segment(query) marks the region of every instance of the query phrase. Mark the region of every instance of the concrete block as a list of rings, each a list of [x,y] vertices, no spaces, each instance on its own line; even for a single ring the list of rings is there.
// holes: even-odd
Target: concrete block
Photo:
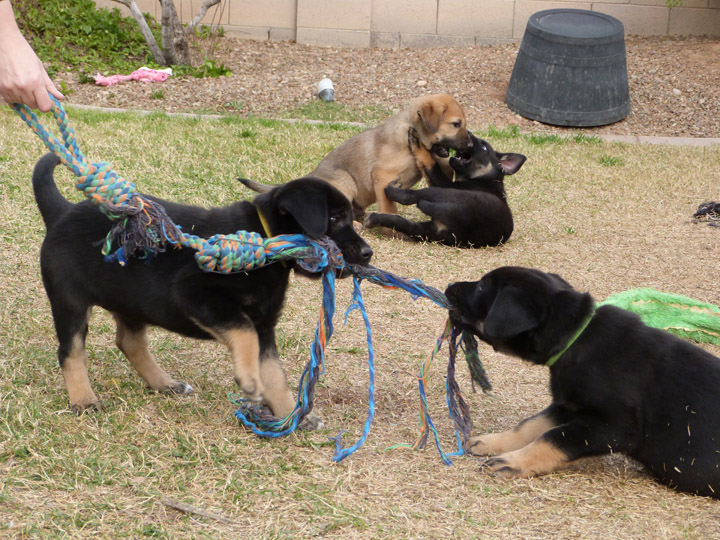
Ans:
[[[361,48],[370,46],[370,31],[338,30],[334,29],[302,28],[297,28],[297,35],[296,39],[298,43],[310,45],[333,47],[342,47]]]
[[[371,31],[376,32],[388,32],[424,34],[435,34],[437,29],[437,0],[374,0],[372,4],[372,20]]]
[[[267,27],[234,25],[229,25],[225,27],[225,36],[233,38],[254,40],[257,41],[264,41],[269,39],[270,29]]]
[[[472,36],[486,38],[512,38],[514,2],[506,0],[440,0],[438,13],[437,34],[442,35],[449,35]]]
[[[371,32],[371,37],[370,46],[380,48],[400,48],[400,33],[378,32]]]
[[[263,0],[261,4],[256,0],[233,0],[228,2],[229,10],[229,17],[228,24],[238,26],[251,26],[287,28],[296,28],[297,0]]]
[[[269,39],[272,41],[295,41],[297,36],[297,30],[294,28],[281,28],[271,27],[269,30]]]
[[[512,37],[521,39],[524,35],[528,20],[530,16],[539,11],[550,9],[569,8],[590,10],[592,5],[590,2],[576,2],[570,1],[566,2],[550,1],[516,0],[515,5],[513,31]]]
[[[646,5],[666,7],[667,8],[666,0],[630,0],[628,3],[638,5]],[[708,0],[682,0],[682,7],[707,8],[708,4]],[[597,10],[597,7],[593,8]]]
[[[400,46],[404,48],[452,47],[467,46],[475,46],[475,38],[471,36],[454,36],[431,34],[400,34]]]
[[[602,0],[602,2],[593,2],[592,7],[593,11],[603,12],[603,4],[627,4],[632,2],[632,0]],[[657,1],[655,0],[648,0],[651,1]],[[660,1],[665,1],[663,0],[657,0]]]
[[[669,31],[670,35],[720,36],[720,10],[696,9],[681,7],[670,9],[670,18]]]
[[[371,18],[371,0],[297,0],[297,26],[307,28],[319,28],[369,31]]]
[[[668,26],[669,14],[670,10],[666,7],[652,6],[626,5],[603,5],[602,12],[618,19],[623,23],[626,35],[666,35]]]

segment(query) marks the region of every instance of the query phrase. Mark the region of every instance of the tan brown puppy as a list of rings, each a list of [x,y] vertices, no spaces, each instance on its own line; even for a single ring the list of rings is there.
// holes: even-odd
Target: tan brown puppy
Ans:
[[[399,187],[408,188],[416,184],[422,177],[422,171],[433,166],[435,162],[434,154],[440,157],[447,157],[449,148],[462,151],[471,147],[472,143],[466,128],[466,120],[462,108],[452,96],[445,94],[437,94],[416,98],[402,111],[382,124],[364,131],[343,142],[328,154],[309,175],[326,181],[334,186],[352,202],[357,218],[361,217],[367,207],[377,202],[378,211],[384,213],[397,213],[397,205],[385,195],[385,186],[398,179]],[[246,186],[257,191],[264,191],[268,187],[251,181],[243,181]],[[418,142],[411,147],[409,140],[412,136]]]

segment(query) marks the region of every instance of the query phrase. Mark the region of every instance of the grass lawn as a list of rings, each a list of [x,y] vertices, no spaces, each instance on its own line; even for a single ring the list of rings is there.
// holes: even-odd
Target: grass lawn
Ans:
[[[55,332],[39,272],[38,251],[45,231],[32,196],[30,174],[45,147],[17,116],[5,107],[0,115],[0,538],[126,537],[291,539],[313,537],[352,539],[467,538],[610,538],[697,539],[720,538],[720,507],[717,501],[680,494],[654,482],[638,464],[619,455],[583,460],[556,474],[527,480],[504,481],[482,472],[479,460],[460,456],[447,468],[430,443],[424,451],[388,450],[394,444],[413,441],[419,430],[416,373],[443,326],[445,314],[431,302],[365,283],[364,294],[376,341],[376,418],[365,446],[340,464],[332,463],[333,443],[327,440],[344,428],[346,445],[358,438],[367,413],[367,375],[364,327],[357,311],[341,322],[352,291],[350,279],[338,283],[338,315],[324,375],[316,391],[315,409],[327,427],[319,432],[299,432],[282,439],[261,439],[239,425],[227,395],[234,390],[229,359],[222,346],[183,338],[155,329],[149,335],[159,363],[196,388],[193,396],[177,399],[149,391],[114,346],[113,319],[99,309],[94,313],[89,336],[90,377],[105,411],[78,417],[70,412],[57,360]],[[526,136],[503,128],[485,135],[497,150],[525,153],[529,161],[505,183],[517,228],[503,247],[473,250],[404,242],[363,233],[376,252],[374,265],[441,289],[451,281],[476,279],[497,266],[513,264],[557,272],[575,286],[600,300],[615,292],[646,285],[720,305],[720,230],[690,221],[700,202],[720,199],[720,148],[610,144],[591,137]],[[357,126],[292,124],[258,119],[197,120],[156,115],[109,114],[68,108],[81,148],[90,161],[106,161],[145,193],[191,204],[218,205],[253,196],[234,179],[239,176],[279,184],[309,172],[329,150],[361,129]],[[501,355],[481,345],[480,352],[494,388],[492,395],[472,394],[466,368],[460,364],[458,376],[478,431],[503,431],[548,404],[547,371]],[[292,384],[296,383],[307,359],[321,298],[320,284],[294,277],[278,332],[280,352]],[[453,434],[444,405],[443,357],[435,364],[428,392],[431,410],[446,450],[453,449]],[[70,172],[59,166],[55,177],[66,197],[79,201]],[[415,208],[402,208],[402,213],[420,218]]]

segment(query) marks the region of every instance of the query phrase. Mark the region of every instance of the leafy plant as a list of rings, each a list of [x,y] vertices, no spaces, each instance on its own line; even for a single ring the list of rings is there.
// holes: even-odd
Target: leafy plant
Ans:
[[[122,16],[118,9],[97,9],[93,0],[17,0],[13,3],[20,28],[43,62],[51,76],[58,71],[70,68],[86,76],[96,71],[131,72],[142,63],[149,64],[149,50],[134,20]],[[159,33],[159,26],[153,22],[152,30]]]
[[[233,72],[222,63],[218,66],[213,59],[206,58],[201,66],[196,67],[185,65],[173,65],[172,67],[174,76],[192,76],[198,78],[211,77],[230,76]]]

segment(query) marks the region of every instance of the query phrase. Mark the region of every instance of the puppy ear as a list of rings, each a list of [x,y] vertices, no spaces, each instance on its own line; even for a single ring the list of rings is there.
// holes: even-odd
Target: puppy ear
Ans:
[[[425,101],[418,109],[417,113],[427,133],[436,133],[440,127],[441,121],[446,108],[443,104],[432,101]]]
[[[503,172],[506,175],[511,175],[517,172],[521,167],[527,159],[525,155],[514,153],[498,153],[497,155],[500,160]]]
[[[292,215],[293,217],[309,237],[319,237],[324,236],[327,232],[329,218],[327,198],[325,194],[313,190],[300,197],[298,193],[292,192],[280,197],[277,203],[279,212]]]
[[[484,322],[483,333],[490,338],[507,339],[537,327],[542,320],[540,315],[530,302],[527,292],[513,286],[506,286],[500,290],[493,303]]]

